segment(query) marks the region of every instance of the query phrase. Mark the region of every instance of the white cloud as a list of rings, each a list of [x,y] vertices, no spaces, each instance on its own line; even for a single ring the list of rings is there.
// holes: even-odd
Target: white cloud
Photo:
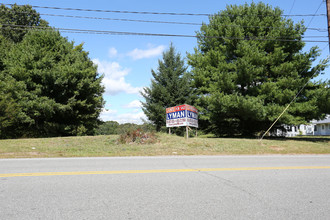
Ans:
[[[132,112],[134,113],[138,113],[141,109],[133,109]]]
[[[134,109],[141,108],[142,104],[141,105],[141,101],[137,100],[135,100],[126,105],[123,105],[124,108],[133,108]]]
[[[142,112],[134,113],[129,113],[117,115],[117,117],[116,121],[118,121],[120,123],[130,123],[141,124],[143,123],[142,119],[146,120],[147,119],[144,113],[141,111]]]
[[[102,109],[102,113],[110,115],[117,114],[118,111],[113,109]]]
[[[104,77],[102,82],[105,87],[105,92],[110,95],[114,95],[119,93],[122,92],[130,94],[137,94],[143,89],[139,87],[134,87],[125,81],[125,77],[130,71],[130,69],[121,67],[119,63],[115,62],[101,61],[97,59],[93,59],[93,63],[98,65],[98,73],[104,74]]]
[[[117,110],[107,109],[102,109],[102,112],[100,114],[100,119],[104,121],[111,121],[113,117],[117,114]]]
[[[149,58],[159,56],[164,51],[165,47],[164,45],[160,45],[160,46],[152,48],[147,49],[145,50],[141,49],[137,49],[137,48],[127,54],[127,55],[131,57],[135,60],[146,58]]]
[[[98,72],[105,75],[105,77],[110,77],[113,79],[119,79],[123,77],[128,74],[131,70],[130,69],[121,67],[119,63],[115,62],[101,61],[98,59],[94,59],[92,60],[94,64],[97,64],[98,68]]]
[[[130,94],[138,94],[141,89],[140,87],[134,87],[129,84],[130,83],[125,82],[125,78],[123,77],[119,79],[114,79],[106,77],[105,77],[102,82],[106,89],[105,89],[107,94],[111,95],[115,95],[122,92]]]
[[[138,112],[134,112],[121,114],[117,114],[117,111],[115,110],[103,110],[100,115],[100,119],[103,121],[116,121],[121,124],[125,123],[129,123],[142,124],[144,119],[145,121],[147,118],[143,112],[142,111]]]
[[[118,53],[117,49],[113,47],[111,48],[109,48],[108,55],[110,58],[116,57]]]

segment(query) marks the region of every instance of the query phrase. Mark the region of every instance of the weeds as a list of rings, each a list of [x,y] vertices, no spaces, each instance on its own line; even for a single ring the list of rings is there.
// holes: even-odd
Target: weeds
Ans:
[[[120,135],[117,141],[118,143],[123,144],[129,144],[133,143],[142,144],[152,144],[157,142],[159,140],[154,132],[146,132],[141,129],[136,129],[134,130],[127,131]]]

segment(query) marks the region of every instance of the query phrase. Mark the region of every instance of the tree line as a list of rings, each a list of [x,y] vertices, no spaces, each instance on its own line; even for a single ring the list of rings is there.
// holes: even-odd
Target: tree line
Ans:
[[[209,23],[202,25],[197,35],[197,46],[192,53],[187,54],[187,60],[191,69],[188,73],[180,54],[176,54],[172,44],[169,50],[165,52],[157,70],[152,72],[153,77],[150,87],[145,88],[142,94],[145,99],[143,110],[147,116],[156,126],[157,130],[166,125],[164,108],[184,104],[195,105],[199,111],[199,122],[201,129],[219,136],[238,135],[251,136],[266,131],[293,99],[298,94],[299,94],[288,110],[282,116],[274,129],[279,128],[283,125],[292,125],[307,124],[310,120],[323,118],[330,113],[330,80],[317,81],[313,80],[323,72],[328,65],[328,59],[319,61],[318,65],[312,66],[321,52],[318,47],[312,47],[308,52],[303,52],[305,44],[302,39],[306,29],[302,22],[294,24],[292,20],[282,17],[283,11],[262,3],[253,3],[239,6],[233,5],[227,6],[226,10],[220,12],[209,17]]]
[[[306,29],[302,21],[295,24],[292,20],[283,17],[283,11],[262,3],[253,3],[238,6],[230,5],[224,10],[209,17],[209,24],[203,24],[197,33],[197,45],[192,53],[188,53],[186,57],[177,52],[173,44],[164,52],[156,70],[152,70],[151,84],[140,93],[145,100],[142,104],[143,112],[158,132],[165,128],[165,108],[183,104],[194,105],[199,111],[200,130],[217,135],[257,135],[268,128],[301,89],[296,99],[278,121],[277,126],[303,124],[313,119],[320,119],[330,112],[330,80],[314,81],[316,77],[323,73],[328,64],[328,59],[322,60],[314,64],[321,52],[318,47],[313,47],[304,53],[305,42],[301,41]],[[58,31],[50,27],[31,6],[20,6],[14,5],[10,8],[0,5],[0,138],[37,137],[104,134],[115,133],[132,125],[120,125],[114,122],[100,123],[99,116],[104,103],[102,96],[104,89],[101,83],[102,77],[81,44],[76,45],[60,35]],[[47,30],[31,30],[20,28],[20,25],[46,27]]]

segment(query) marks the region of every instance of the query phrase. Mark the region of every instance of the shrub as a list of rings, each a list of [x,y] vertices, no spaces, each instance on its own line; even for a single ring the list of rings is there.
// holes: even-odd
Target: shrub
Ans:
[[[146,132],[141,129],[136,129],[132,130],[129,130],[120,135],[118,139],[118,143],[123,144],[129,144],[133,143],[142,144],[151,144],[157,142],[158,139],[155,133],[153,132]]]

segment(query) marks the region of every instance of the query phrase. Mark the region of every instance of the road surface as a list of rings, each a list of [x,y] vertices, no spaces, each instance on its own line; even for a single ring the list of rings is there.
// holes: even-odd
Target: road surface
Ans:
[[[330,155],[278,156],[268,156],[198,156],[95,158],[62,158],[40,159],[0,159],[0,219],[13,219],[330,219]]]

